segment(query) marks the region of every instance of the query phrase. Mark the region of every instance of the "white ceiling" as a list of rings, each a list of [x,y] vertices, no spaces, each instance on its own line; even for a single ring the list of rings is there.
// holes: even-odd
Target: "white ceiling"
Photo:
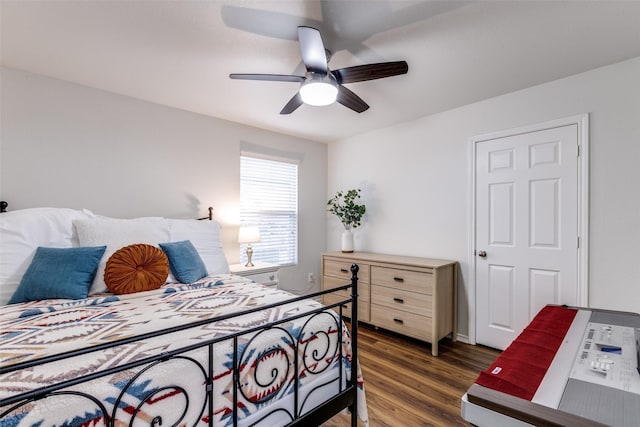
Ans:
[[[1,60],[3,65],[165,105],[318,141],[332,141],[449,109],[628,59],[640,56],[640,1],[391,1],[306,0],[164,1],[1,1]],[[295,28],[302,24],[316,26],[322,31],[326,47],[334,53],[329,65],[333,69],[372,62],[407,60],[410,69],[406,75],[348,85],[372,107],[360,115],[338,104],[325,107],[302,106],[291,115],[280,116],[279,111],[298,89],[297,83],[229,80],[229,73],[249,73],[300,74],[300,57]]]

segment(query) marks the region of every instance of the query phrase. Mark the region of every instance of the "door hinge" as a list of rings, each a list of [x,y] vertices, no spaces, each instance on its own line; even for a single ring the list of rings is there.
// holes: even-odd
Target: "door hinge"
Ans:
[[[580,145],[578,145],[577,148],[577,157],[580,157],[581,152],[580,147]]]
[[[577,248],[580,248],[580,238],[581,237],[577,236]]]

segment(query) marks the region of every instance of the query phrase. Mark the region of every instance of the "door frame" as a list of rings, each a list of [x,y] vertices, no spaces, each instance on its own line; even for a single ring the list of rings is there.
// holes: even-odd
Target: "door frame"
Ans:
[[[469,193],[471,198],[470,203],[470,211],[468,261],[468,276],[469,280],[468,293],[468,311],[469,331],[468,342],[476,345],[476,316],[477,312],[476,291],[476,165],[476,150],[477,144],[489,140],[576,124],[578,131],[578,136],[577,140],[579,153],[577,169],[578,225],[577,260],[578,264],[577,268],[578,306],[588,307],[589,271],[589,115],[586,113],[540,123],[471,137],[469,141],[470,165]]]

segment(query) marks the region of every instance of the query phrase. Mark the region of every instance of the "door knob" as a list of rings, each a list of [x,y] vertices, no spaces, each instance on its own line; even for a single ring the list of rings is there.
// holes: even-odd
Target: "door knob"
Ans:
[[[487,255],[486,251],[479,251],[478,254],[481,258],[486,258],[487,256]]]

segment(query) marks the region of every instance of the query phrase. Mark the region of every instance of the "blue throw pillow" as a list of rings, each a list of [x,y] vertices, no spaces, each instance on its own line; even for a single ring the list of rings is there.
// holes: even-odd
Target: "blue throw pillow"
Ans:
[[[61,248],[52,248],[38,247],[31,263],[27,269],[16,291],[9,302],[10,304],[28,301],[47,299],[82,299],[87,298],[89,289],[96,273],[100,261],[106,249],[106,245],[97,247]]]
[[[190,240],[158,244],[165,253],[169,261],[169,265],[172,272],[176,279],[185,284],[192,283],[208,275],[206,267],[200,256]]]

